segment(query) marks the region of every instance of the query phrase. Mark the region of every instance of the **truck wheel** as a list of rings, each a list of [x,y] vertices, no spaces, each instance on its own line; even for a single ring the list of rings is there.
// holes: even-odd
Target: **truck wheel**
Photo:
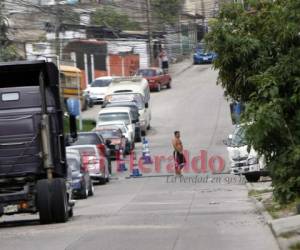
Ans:
[[[260,178],[260,174],[245,174],[245,177],[248,182],[258,182],[258,181]]]
[[[62,178],[56,178],[54,179],[53,179],[51,184],[52,198],[52,212],[54,221],[58,223],[66,222],[68,219],[68,202],[66,189],[65,180]]]
[[[37,207],[39,212],[40,222],[42,224],[47,224],[52,223],[53,219],[52,217],[51,204],[51,199],[50,182],[46,179],[42,180],[39,180],[37,183]]]

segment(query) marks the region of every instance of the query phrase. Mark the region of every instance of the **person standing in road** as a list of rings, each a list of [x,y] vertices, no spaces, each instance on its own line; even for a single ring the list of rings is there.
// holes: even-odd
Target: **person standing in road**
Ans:
[[[179,131],[175,131],[174,133],[174,137],[172,141],[172,143],[174,150],[173,155],[175,162],[175,171],[176,175],[181,175],[181,171],[184,166],[186,162],[183,152],[183,146],[182,142],[180,138],[180,133]]]
[[[162,48],[160,48],[159,58],[160,58],[161,63],[161,67],[165,74],[168,73],[168,68],[169,66],[168,59],[166,51]]]

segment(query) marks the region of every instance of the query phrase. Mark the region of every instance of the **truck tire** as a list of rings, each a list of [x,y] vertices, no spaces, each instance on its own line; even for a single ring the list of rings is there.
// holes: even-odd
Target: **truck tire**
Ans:
[[[245,174],[245,177],[248,182],[258,182],[258,181],[260,178],[260,174],[258,173],[256,174]]]
[[[51,191],[50,182],[46,179],[42,180],[38,180],[37,185],[37,207],[39,212],[40,222],[42,224],[48,224],[53,222],[52,212],[51,207]]]
[[[58,223],[62,223],[67,221],[68,219],[68,201],[66,189],[65,180],[62,178],[56,178],[52,180],[51,186],[52,196],[51,195],[52,201],[51,199],[52,205],[52,210],[53,220]]]

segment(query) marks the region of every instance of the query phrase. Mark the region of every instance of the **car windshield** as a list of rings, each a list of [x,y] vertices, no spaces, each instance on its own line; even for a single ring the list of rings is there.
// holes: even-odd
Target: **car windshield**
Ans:
[[[123,121],[126,123],[124,124],[129,124],[130,120],[129,118],[129,114],[124,112],[116,112],[114,113],[108,113],[100,114],[98,120],[98,122],[106,122],[119,121]]]
[[[156,71],[152,69],[140,69],[137,74],[140,75],[142,75],[144,77],[151,77],[156,76]]]
[[[144,108],[144,100],[142,95],[137,93],[129,93],[127,94],[119,94],[111,95],[109,102],[111,103],[124,102],[134,102],[140,110]]]
[[[90,86],[93,87],[105,87],[109,86],[109,84],[113,81],[110,79],[97,79],[93,81]]]
[[[68,165],[72,170],[72,172],[75,172],[80,170],[80,166],[78,161],[76,159],[72,158],[67,158],[67,161]]]
[[[113,138],[120,138],[122,136],[118,130],[108,130],[100,129],[102,130],[97,130],[97,132],[101,134],[104,139]]]
[[[96,135],[98,134],[93,133],[91,134],[85,133],[87,134],[78,134],[78,136],[77,140],[73,143],[71,144],[74,145],[90,145],[88,144],[94,145],[99,144],[101,143],[100,138]]]
[[[126,127],[124,125],[120,124],[115,124],[113,125],[114,129],[116,127],[120,129],[121,129],[122,134],[123,133],[126,133]],[[112,129],[112,126],[110,125],[103,125],[96,127],[101,130],[104,129]]]
[[[95,148],[91,147],[88,147],[84,146],[82,147],[76,147],[76,150],[78,150],[80,154],[80,155],[84,156],[85,155],[90,155],[88,156],[95,155]]]
[[[232,136],[231,145],[235,147],[239,147],[247,145],[247,142],[245,136],[245,132],[244,128],[240,127],[239,127],[235,129]]]

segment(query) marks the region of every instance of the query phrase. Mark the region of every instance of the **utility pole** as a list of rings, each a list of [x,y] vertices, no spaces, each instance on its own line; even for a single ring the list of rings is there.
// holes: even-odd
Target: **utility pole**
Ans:
[[[151,4],[150,0],[146,0],[146,4],[147,8],[146,7],[147,13],[147,21],[148,37],[149,54],[150,59],[149,62],[150,62],[150,66],[152,66],[153,59],[152,56],[153,58],[152,47],[152,35],[151,18]]]
[[[204,37],[206,29],[205,31],[205,7],[204,0],[201,0],[201,4],[202,14],[202,23],[203,37]]]
[[[58,56],[59,60],[61,55],[61,51],[60,36],[59,38],[60,33],[61,19],[61,13],[58,1],[59,0],[55,0],[55,32],[55,54]]]

